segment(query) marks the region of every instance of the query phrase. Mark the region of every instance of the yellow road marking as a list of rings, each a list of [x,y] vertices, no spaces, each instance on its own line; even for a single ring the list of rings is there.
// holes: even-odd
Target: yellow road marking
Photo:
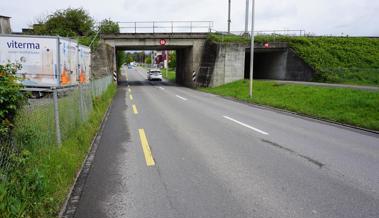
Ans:
[[[153,166],[155,165],[155,161],[154,160],[148,143],[144,129],[139,129],[140,141],[141,139],[141,144],[144,154],[147,166]]]
[[[130,96],[130,100],[133,100],[133,97],[130,93],[129,98]]]
[[[136,105],[133,104],[132,106],[134,115],[135,114],[138,114],[138,109],[137,111]]]

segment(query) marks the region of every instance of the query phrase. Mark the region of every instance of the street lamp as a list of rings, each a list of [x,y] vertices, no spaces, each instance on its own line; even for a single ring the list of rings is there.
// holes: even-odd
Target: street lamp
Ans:
[[[249,93],[249,97],[252,98],[253,84],[253,79],[254,55],[254,24],[255,0],[252,0],[252,15],[251,32],[251,41],[250,58],[250,76]]]
[[[246,0],[246,4],[245,11],[246,9],[245,14],[245,33],[247,36],[248,32],[248,25],[249,9],[249,1],[251,0]]]
[[[228,0],[228,32],[230,35],[230,31],[231,17],[231,0]]]

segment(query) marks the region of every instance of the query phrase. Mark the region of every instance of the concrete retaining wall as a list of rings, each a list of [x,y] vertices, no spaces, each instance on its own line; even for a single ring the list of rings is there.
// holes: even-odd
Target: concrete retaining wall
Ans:
[[[207,42],[204,51],[201,61],[199,74],[199,78],[197,82],[202,86],[217,86],[235,81],[240,80],[244,78],[245,52],[245,45],[239,44],[222,44]]]
[[[108,75],[112,74],[115,70],[114,62],[114,58],[115,52],[113,47],[105,43],[100,43],[96,50],[93,51],[91,55],[91,78],[94,79],[101,78]]]
[[[287,56],[286,75],[285,80],[304,81],[311,81],[313,77],[314,77],[316,73],[311,66],[310,66],[302,59],[290,48],[289,48],[287,52]]]

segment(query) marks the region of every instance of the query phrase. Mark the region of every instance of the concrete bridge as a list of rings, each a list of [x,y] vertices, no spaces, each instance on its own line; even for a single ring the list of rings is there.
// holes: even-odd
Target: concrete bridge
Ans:
[[[177,59],[176,77],[177,83],[183,85],[191,87],[195,85],[192,79],[192,72],[195,71],[197,72],[200,67],[200,63],[207,37],[207,33],[134,33],[121,33],[119,34],[110,34],[101,36],[102,40],[107,44],[113,46],[117,52],[117,50],[175,50]]]
[[[109,34],[101,36],[102,42],[111,46],[114,52],[120,50],[175,50],[177,53],[176,81],[178,84],[190,87],[203,86],[216,86],[242,79],[248,78],[250,62],[250,50],[249,45],[238,43],[216,43],[208,40],[208,33],[190,33],[129,33]],[[314,73],[312,69],[303,61],[289,48],[287,43],[281,43],[275,42],[270,44],[258,43],[255,44],[255,68],[254,72],[255,78],[264,79],[295,80],[299,80],[306,81],[311,79]],[[192,75],[195,70],[197,75],[194,81]],[[116,66],[116,60],[112,61]]]

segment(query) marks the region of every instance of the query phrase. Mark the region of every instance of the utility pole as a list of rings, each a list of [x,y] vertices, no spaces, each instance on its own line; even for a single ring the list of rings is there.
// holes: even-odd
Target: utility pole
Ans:
[[[254,25],[255,5],[255,0],[252,0],[252,15],[251,32],[251,39],[250,60],[250,82],[249,97],[252,98],[253,86],[253,79],[254,55]]]
[[[231,0],[228,0],[228,32],[230,35],[230,31],[231,17]]]
[[[249,0],[246,0],[246,4],[245,19],[245,33],[247,36],[248,32],[248,25],[249,21],[248,23],[249,15]]]

